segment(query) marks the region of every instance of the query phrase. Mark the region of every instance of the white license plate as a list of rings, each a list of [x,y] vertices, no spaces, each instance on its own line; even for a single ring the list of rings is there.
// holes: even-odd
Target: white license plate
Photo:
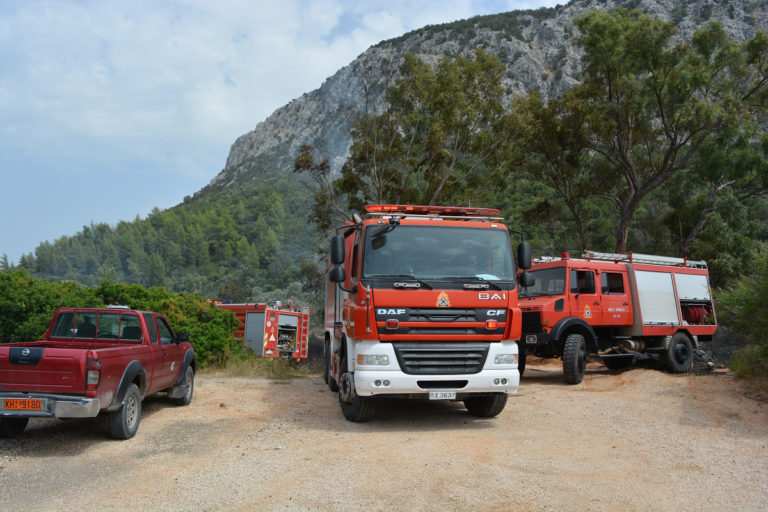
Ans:
[[[447,400],[456,399],[456,391],[429,391],[429,400]]]

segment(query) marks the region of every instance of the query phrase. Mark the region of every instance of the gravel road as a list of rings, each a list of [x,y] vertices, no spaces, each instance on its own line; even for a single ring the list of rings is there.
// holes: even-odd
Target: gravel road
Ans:
[[[747,397],[737,379],[723,375],[672,375],[641,368],[616,373],[591,365],[581,386],[566,386],[557,365],[529,363],[518,395],[511,397],[504,412],[495,419],[471,418],[460,403],[388,400],[380,403],[374,421],[356,425],[343,420],[336,398],[318,376],[282,381],[230,377],[211,373],[199,375],[192,406],[176,408],[160,396],[147,398],[138,435],[129,441],[110,440],[102,420],[33,420],[22,438],[0,441],[0,507],[1,511],[142,510],[372,510],[437,510],[604,511],[629,510],[768,511],[768,405]]]

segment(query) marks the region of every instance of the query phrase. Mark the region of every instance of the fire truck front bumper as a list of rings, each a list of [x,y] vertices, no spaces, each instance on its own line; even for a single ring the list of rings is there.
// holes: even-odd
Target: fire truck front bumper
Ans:
[[[438,392],[455,393],[455,398],[459,399],[476,394],[499,393],[515,394],[519,388],[518,355],[516,342],[491,343],[486,360],[482,367],[475,373],[442,374],[428,373],[406,373],[401,369],[391,344],[383,343],[367,344],[363,341],[357,345],[357,357],[354,378],[356,393],[361,396],[384,395],[408,395],[412,397],[432,397]]]

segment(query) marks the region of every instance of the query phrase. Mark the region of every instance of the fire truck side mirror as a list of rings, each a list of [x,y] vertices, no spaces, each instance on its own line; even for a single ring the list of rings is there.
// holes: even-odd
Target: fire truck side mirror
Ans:
[[[520,285],[527,288],[533,286],[535,283],[535,277],[530,272],[524,271],[520,274],[519,279]]]
[[[330,281],[336,283],[342,283],[345,281],[346,277],[345,269],[341,266],[337,266],[330,270],[329,277]]]
[[[524,241],[519,244],[517,248],[518,254],[518,266],[523,269],[527,269],[531,268],[531,250],[530,245]]]
[[[330,259],[332,264],[337,265],[344,263],[344,240],[342,236],[338,234],[331,238],[330,255]],[[343,281],[343,277],[342,279],[339,281]]]

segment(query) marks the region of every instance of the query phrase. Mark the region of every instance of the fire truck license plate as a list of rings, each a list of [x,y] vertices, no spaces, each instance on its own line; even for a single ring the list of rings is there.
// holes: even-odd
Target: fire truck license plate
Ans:
[[[7,410],[32,411],[43,411],[43,399],[4,399],[4,409]]]
[[[429,400],[447,400],[456,399],[456,391],[429,391]]]

